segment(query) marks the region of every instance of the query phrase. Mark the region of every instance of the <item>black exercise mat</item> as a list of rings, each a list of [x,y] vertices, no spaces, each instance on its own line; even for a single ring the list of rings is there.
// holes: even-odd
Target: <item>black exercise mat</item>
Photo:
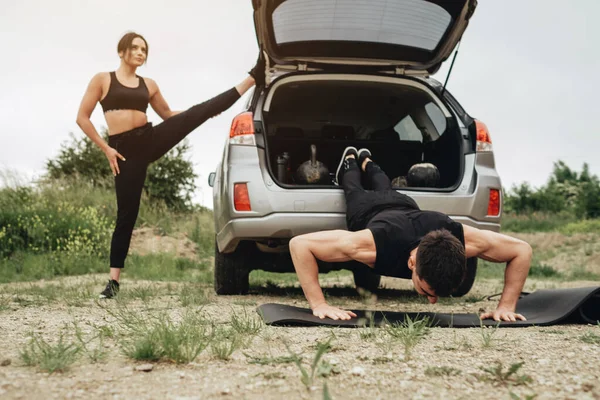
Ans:
[[[528,321],[500,322],[500,327],[519,327],[536,325],[540,326],[562,324],[594,324],[600,322],[600,287],[540,290],[524,296],[518,302],[516,312],[524,315]],[[413,320],[428,317],[434,327],[479,327],[481,323],[478,314],[453,314],[422,312],[423,313],[355,310],[357,317],[350,320],[340,321],[315,317],[310,309],[278,304],[270,303],[258,306],[257,311],[267,325],[286,326],[320,326],[360,327],[369,324],[371,314],[375,325],[381,325],[384,320],[390,323],[402,322],[407,315]],[[493,326],[499,324],[493,320],[484,320],[482,324]]]

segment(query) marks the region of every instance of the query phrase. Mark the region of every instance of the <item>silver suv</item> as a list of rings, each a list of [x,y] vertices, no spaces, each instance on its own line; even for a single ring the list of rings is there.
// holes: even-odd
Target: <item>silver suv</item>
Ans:
[[[246,105],[246,110],[235,118],[219,165],[208,179],[213,188],[215,233],[215,289],[218,294],[242,294],[247,292],[249,272],[254,269],[285,272],[294,271],[287,244],[293,236],[316,231],[346,228],[343,190],[334,183],[334,174],[345,146],[370,149],[374,159],[391,178],[396,189],[412,197],[421,208],[446,213],[456,221],[482,229],[499,231],[501,215],[501,182],[496,170],[490,137],[485,125],[471,117],[442,85],[430,77],[450,55],[460,39],[475,8],[476,1],[394,0],[254,0],[254,16],[258,42],[267,59],[267,85],[256,89]],[[320,271],[345,268],[353,271],[356,285],[374,291],[381,279],[364,265],[353,263],[319,263]],[[424,165],[436,170],[436,181],[411,180],[409,172]],[[466,294],[472,286],[477,260],[471,258],[467,263],[471,273],[456,295]],[[306,173],[305,167],[316,167],[320,162],[319,180]]]

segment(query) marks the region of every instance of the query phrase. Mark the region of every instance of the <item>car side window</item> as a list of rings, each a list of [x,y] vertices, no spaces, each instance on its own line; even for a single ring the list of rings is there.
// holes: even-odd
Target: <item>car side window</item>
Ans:
[[[398,134],[401,141],[418,141],[423,142],[423,137],[421,132],[410,115],[407,115],[401,120],[397,123],[394,129]]]
[[[442,111],[437,105],[432,102],[425,105],[425,110],[436,129],[439,135],[442,135],[445,131],[447,127],[447,122],[445,117]]]

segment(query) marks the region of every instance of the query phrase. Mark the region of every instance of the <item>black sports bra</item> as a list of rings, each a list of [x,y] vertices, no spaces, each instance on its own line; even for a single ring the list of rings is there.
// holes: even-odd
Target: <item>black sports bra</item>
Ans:
[[[136,75],[139,79],[139,85],[135,88],[126,87],[119,82],[114,71],[109,74],[111,79],[111,80],[108,92],[104,99],[100,103],[105,113],[112,110],[137,110],[145,113],[149,103],[149,92],[143,78]]]

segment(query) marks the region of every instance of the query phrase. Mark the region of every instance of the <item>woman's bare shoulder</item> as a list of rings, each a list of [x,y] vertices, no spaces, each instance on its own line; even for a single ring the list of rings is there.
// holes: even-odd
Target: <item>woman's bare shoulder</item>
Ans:
[[[102,86],[107,83],[110,83],[110,72],[98,72],[93,76],[91,80],[91,84],[102,85]]]
[[[144,81],[147,87],[152,89],[157,88],[157,83],[152,79],[148,77],[141,77]]]

